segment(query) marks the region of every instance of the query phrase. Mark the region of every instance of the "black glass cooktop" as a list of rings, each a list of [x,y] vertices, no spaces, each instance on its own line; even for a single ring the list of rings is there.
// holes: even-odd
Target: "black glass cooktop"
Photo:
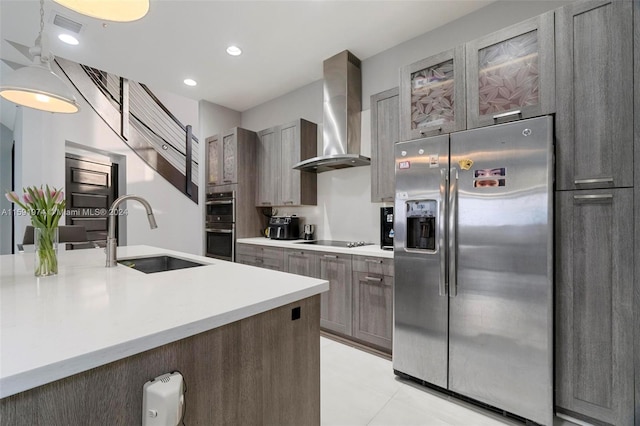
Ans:
[[[315,240],[311,241],[307,241],[298,242],[296,243],[303,244],[307,244],[327,246],[342,247],[355,247],[367,245],[372,245],[373,243],[358,242],[352,241],[345,241],[323,240]]]

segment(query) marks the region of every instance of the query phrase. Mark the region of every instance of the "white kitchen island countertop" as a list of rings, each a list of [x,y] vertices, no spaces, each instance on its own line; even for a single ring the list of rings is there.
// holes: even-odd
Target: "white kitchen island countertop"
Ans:
[[[237,243],[249,244],[293,249],[337,253],[365,256],[370,256],[384,258],[393,259],[394,255],[392,250],[382,250],[378,244],[374,244],[363,246],[350,248],[346,247],[326,246],[307,244],[302,243],[306,240],[278,240],[261,237],[255,237],[253,238],[242,238],[237,240]]]
[[[34,277],[34,253],[0,256],[0,399],[8,396],[224,325],[327,291],[330,287],[327,281],[274,271],[147,246],[118,247],[118,259],[166,254],[206,264],[198,267],[148,274],[121,265],[106,269],[104,249],[91,249],[59,252],[59,275],[38,279]]]

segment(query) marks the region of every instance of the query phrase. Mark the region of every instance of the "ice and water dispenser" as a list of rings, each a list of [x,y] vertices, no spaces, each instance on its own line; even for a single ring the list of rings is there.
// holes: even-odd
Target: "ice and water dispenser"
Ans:
[[[406,249],[436,250],[436,226],[437,200],[413,200],[406,202],[406,222],[407,226]]]

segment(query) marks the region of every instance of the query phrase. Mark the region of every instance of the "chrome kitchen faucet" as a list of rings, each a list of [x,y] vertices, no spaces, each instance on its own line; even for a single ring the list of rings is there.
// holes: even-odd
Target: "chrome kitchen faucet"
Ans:
[[[117,207],[123,202],[129,200],[135,200],[141,203],[145,207],[149,224],[151,229],[158,228],[153,213],[152,208],[148,202],[141,197],[134,195],[124,195],[115,200],[110,207],[108,218],[108,233],[106,245],[106,267],[115,267],[117,264],[116,256],[117,240],[115,234],[115,215],[114,213]]]

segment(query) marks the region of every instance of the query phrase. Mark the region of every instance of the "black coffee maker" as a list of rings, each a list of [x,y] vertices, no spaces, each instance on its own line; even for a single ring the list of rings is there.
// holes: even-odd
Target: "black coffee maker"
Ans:
[[[386,250],[393,250],[394,246],[394,207],[382,207],[380,210],[380,243],[381,249]]]

